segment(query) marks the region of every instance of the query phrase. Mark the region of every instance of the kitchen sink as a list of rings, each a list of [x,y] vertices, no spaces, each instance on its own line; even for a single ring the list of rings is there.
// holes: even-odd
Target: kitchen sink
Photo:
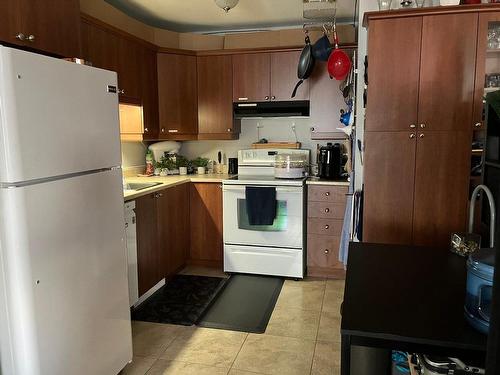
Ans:
[[[138,191],[156,186],[163,184],[160,182],[150,182],[148,183],[127,183],[126,188],[126,190],[131,190]]]

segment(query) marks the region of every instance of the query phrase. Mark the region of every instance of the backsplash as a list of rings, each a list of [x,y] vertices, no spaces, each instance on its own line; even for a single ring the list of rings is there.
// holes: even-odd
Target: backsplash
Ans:
[[[226,158],[237,157],[238,150],[242,149],[251,148],[251,144],[258,141],[259,138],[265,138],[269,141],[295,141],[295,135],[291,127],[295,124],[297,137],[297,141],[302,143],[302,148],[311,150],[311,162],[316,163],[316,152],[317,145],[324,145],[328,141],[319,141],[311,140],[310,135],[310,128],[311,124],[309,118],[278,118],[264,119],[243,119],[241,125],[241,133],[239,140],[215,140],[187,141],[183,142],[179,153],[190,159],[200,156],[208,158],[212,160],[216,160],[218,151],[222,151]],[[125,175],[128,173],[140,173],[136,170],[144,168],[146,147],[145,144],[138,142],[124,142],[122,145],[122,165]]]

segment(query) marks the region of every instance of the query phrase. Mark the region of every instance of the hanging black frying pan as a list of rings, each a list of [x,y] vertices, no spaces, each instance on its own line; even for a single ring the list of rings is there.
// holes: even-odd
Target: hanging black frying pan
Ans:
[[[315,61],[313,54],[312,46],[309,37],[306,33],[305,42],[306,44],[303,49],[300,56],[298,65],[297,74],[299,81],[296,85],[292,93],[291,98],[294,98],[299,87],[303,82],[306,79],[310,76],[313,70]]]

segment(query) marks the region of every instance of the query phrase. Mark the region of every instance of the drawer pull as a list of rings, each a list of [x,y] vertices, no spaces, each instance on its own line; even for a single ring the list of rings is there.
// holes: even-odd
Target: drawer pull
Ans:
[[[325,254],[329,254],[329,249],[325,249],[324,252]]]
[[[325,192],[325,196],[330,196],[330,192]]]
[[[331,212],[330,211],[330,209],[329,208],[325,208],[324,212],[327,213]]]
[[[329,225],[327,223],[324,228],[326,229],[324,230],[328,230],[329,229]]]

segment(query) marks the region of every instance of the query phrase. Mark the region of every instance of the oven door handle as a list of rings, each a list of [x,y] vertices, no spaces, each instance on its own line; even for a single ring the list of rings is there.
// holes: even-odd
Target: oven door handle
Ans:
[[[260,187],[276,187],[277,194],[278,193],[295,193],[302,194],[303,190],[302,187],[293,187],[271,186],[267,186],[262,185],[262,186],[251,185],[251,186]],[[224,185],[223,187],[223,191],[226,192],[244,192],[246,186],[244,185],[234,185],[230,186]]]

